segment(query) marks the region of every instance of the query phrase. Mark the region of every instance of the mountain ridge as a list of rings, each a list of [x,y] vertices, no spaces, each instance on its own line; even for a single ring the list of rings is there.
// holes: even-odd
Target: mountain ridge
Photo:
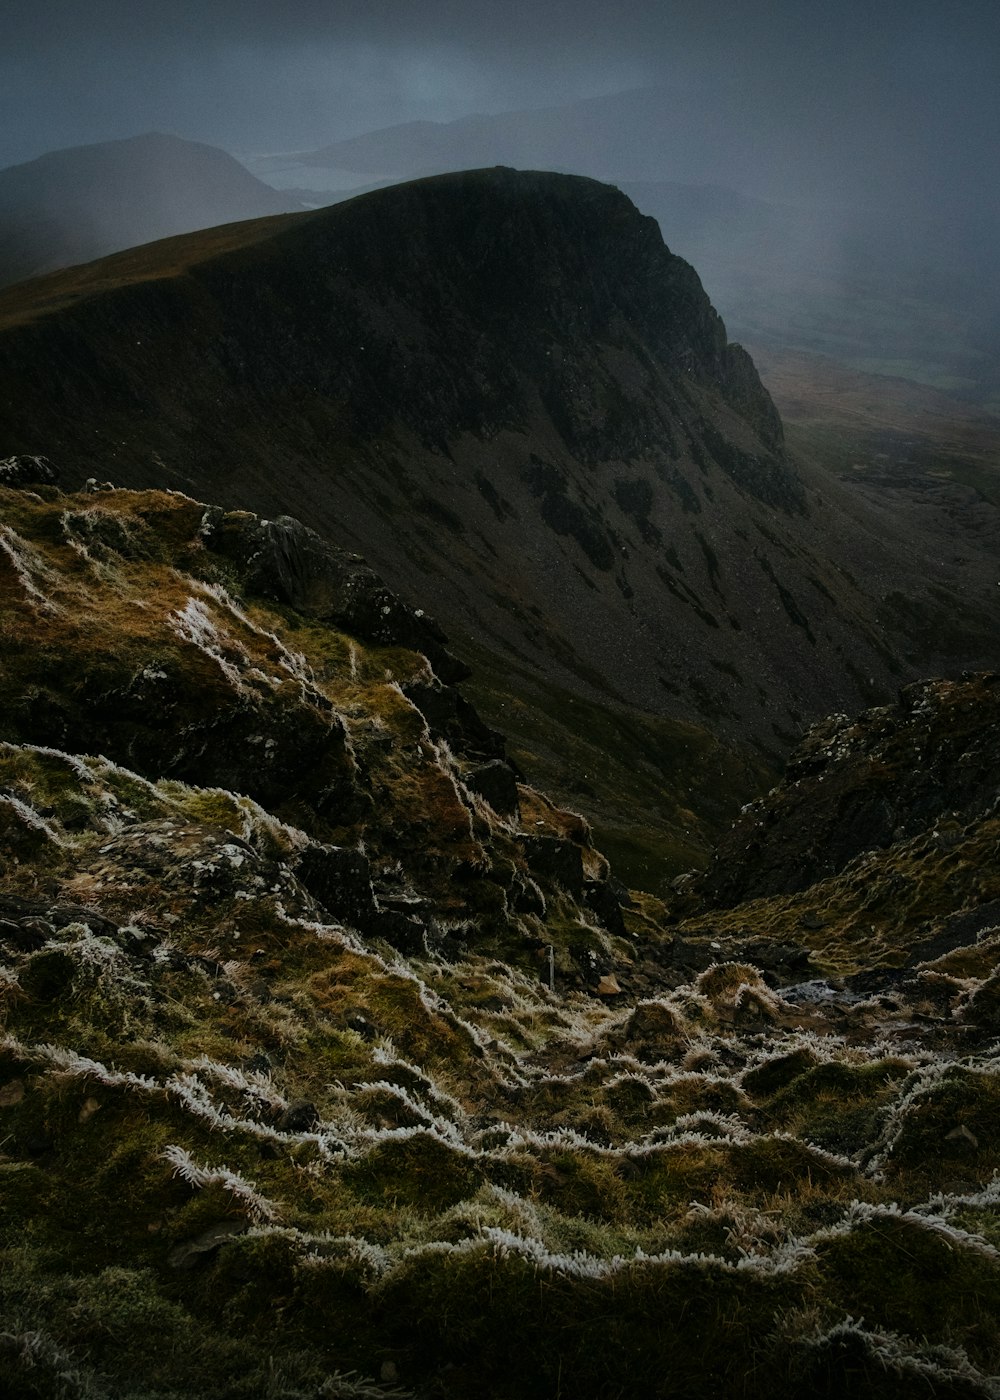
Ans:
[[[449,630],[588,702],[693,723],[773,764],[811,715],[880,696],[935,657],[933,640],[910,658],[905,600],[932,587],[957,600],[967,623],[964,663],[984,662],[996,631],[982,537],[962,564],[940,556],[925,569],[913,559],[933,548],[919,520],[895,543],[880,512],[789,460],[777,415],[746,353],[728,342],[694,271],[665,248],[655,225],[618,192],[589,179],[500,169],[440,177],[375,192],[324,211],[177,239],[0,295],[0,363],[9,397],[0,407],[0,452],[48,452],[76,483],[93,474],[127,486],[168,486],[273,516],[295,512],[370,561],[398,593],[424,600]],[[589,782],[599,791],[601,759],[595,750]],[[894,613],[883,602],[893,589],[904,601]]]

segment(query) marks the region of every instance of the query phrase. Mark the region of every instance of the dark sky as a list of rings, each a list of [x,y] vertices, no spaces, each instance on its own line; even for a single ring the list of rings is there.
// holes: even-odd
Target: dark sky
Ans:
[[[971,135],[995,114],[1000,75],[1000,4],[995,0],[769,0],[575,0],[491,0],[281,0],[90,0],[0,0],[0,166],[28,159],[47,150],[159,129],[248,153],[314,147],[372,128],[421,117],[445,119],[475,112],[540,106],[647,84],[686,87],[701,94],[720,84],[740,86],[749,102],[772,113],[771,127],[807,128],[830,144],[840,123],[897,122],[904,146],[907,122],[926,121],[928,106],[957,102]]]

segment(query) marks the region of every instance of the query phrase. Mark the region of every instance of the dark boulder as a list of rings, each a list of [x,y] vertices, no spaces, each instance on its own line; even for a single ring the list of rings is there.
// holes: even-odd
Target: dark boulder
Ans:
[[[490,760],[503,758],[505,746],[504,737],[484,723],[471,703],[454,687],[431,682],[413,681],[402,686],[404,694],[423,716],[434,738],[444,738],[456,752],[468,757]]]
[[[597,917],[609,932],[617,936],[625,937],[627,933],[619,899],[610,882],[587,882],[584,887],[584,899],[587,906]]]
[[[367,923],[364,931],[371,937],[383,939],[406,956],[417,956],[426,952],[426,942],[427,928],[419,919],[405,913],[392,909],[379,909]]]
[[[372,891],[370,865],[367,857],[357,850],[311,842],[302,853],[295,867],[295,875],[306,890],[334,917],[359,928],[365,927],[378,911]]]
[[[305,1100],[298,1100],[288,1105],[276,1120],[275,1127],[280,1131],[290,1133],[303,1133],[313,1131],[319,1124],[320,1118],[317,1108],[313,1102]]]
[[[0,461],[0,486],[19,487],[56,484],[58,478],[58,472],[45,456],[29,455],[16,455]]]
[[[207,511],[201,533],[206,547],[234,561],[243,571],[245,586],[250,592],[291,606],[304,615],[345,630],[364,642],[409,648],[426,656],[439,676],[449,682],[465,679],[471,671],[445,649],[446,637],[436,623],[420,610],[412,609],[393,594],[360,556],[338,549],[293,517],[281,516],[276,521],[214,508]]]
[[[581,849],[571,842],[548,836],[523,837],[521,844],[528,866],[533,874],[545,880],[554,881],[578,898],[583,894],[583,866]]]
[[[497,759],[473,769],[462,776],[467,788],[480,796],[500,815],[519,815],[519,802],[516,775],[506,762]]]

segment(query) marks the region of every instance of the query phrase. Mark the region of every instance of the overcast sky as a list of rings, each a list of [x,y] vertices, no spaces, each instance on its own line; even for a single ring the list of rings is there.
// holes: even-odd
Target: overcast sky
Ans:
[[[0,166],[29,159],[47,150],[159,129],[244,152],[311,148],[373,128],[418,118],[448,119],[469,113],[545,105],[652,83],[701,91],[721,82],[742,84],[755,102],[772,105],[776,120],[824,122],[824,103],[834,124],[861,110],[914,112],[924,91],[932,104],[955,92],[972,132],[995,112],[1000,76],[1000,3],[996,0],[636,0],[510,0],[502,5],[490,0],[212,0],[0,0]]]

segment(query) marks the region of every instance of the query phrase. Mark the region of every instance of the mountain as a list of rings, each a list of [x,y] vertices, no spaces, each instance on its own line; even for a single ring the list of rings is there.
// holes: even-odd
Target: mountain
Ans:
[[[158,133],[136,137],[53,152],[25,164],[0,170],[0,286],[61,267],[90,261],[109,253],[178,233],[302,208],[298,202],[257,180],[230,155],[214,147]]]
[[[0,1390],[21,1397],[343,1400],[629,1394],[787,1400],[807,1394],[900,1400],[921,1390],[960,1400],[990,1400],[1000,1359],[1000,1242],[996,1216],[998,819],[987,779],[1000,758],[996,674],[910,686],[892,706],[819,727],[796,753],[786,781],[742,819],[763,835],[728,847],[736,877],[756,898],[733,907],[713,883],[732,863],[724,850],[700,891],[683,881],[668,905],[617,884],[584,821],[518,778],[456,679],[465,669],[432,619],[396,598],[371,569],[291,518],[267,519],[159,491],[60,491],[43,459],[0,462],[0,1122]],[[772,878],[788,830],[790,883]]]
[[[885,110],[872,92],[860,106],[848,91],[790,93],[777,121],[773,92],[755,90],[753,77],[692,87],[647,87],[554,106],[434,122],[413,122],[363,134],[296,157],[297,184],[324,187],[324,174],[341,185],[352,170],[358,185],[498,163],[584,174],[621,185],[643,211],[657,217],[668,245],[697,266],[714,303],[741,339],[833,355],[863,369],[910,377],[982,403],[1000,405],[999,285],[992,253],[1000,234],[995,199],[982,177],[1000,133],[1000,114],[994,99],[974,115],[967,105],[975,99],[943,71],[909,94],[902,83],[884,85]]]
[[[656,226],[617,191],[585,179],[498,169],[393,186],[327,210],[171,240],[0,294],[0,451],[49,454],[74,482],[108,474],[118,485],[174,487],[273,516],[295,511],[332,539],[363,554],[399,594],[424,600],[450,631],[492,655],[497,679],[476,696],[494,722],[505,713],[519,751],[550,758],[540,771],[565,797],[588,807],[624,790],[606,755],[674,792],[675,829],[693,831],[714,800],[716,817],[741,802],[810,716],[879,698],[919,668],[989,663],[997,642],[994,588],[997,512],[970,490],[955,492],[948,522],[859,496],[824,473],[798,470],[785,449],[780,420],[745,351],[731,345],[692,268],[665,249]],[[503,687],[512,672],[529,675],[566,726],[576,704],[589,747],[578,769],[567,775],[555,743]],[[646,790],[606,823],[634,822]],[[705,755],[696,787],[687,775],[696,751]]]
[[[450,121],[412,121],[333,142],[315,151],[298,153],[298,166],[318,172],[325,170],[410,178],[497,163],[579,172],[606,179],[615,171],[622,179],[655,179],[663,177],[663,154],[656,148],[693,122],[690,94],[665,89],[639,88],[624,92],[520,111],[469,115]],[[674,159],[683,160],[686,149],[693,166],[698,164],[691,146],[679,144]],[[646,138],[639,143],[635,139],[637,130]]]

